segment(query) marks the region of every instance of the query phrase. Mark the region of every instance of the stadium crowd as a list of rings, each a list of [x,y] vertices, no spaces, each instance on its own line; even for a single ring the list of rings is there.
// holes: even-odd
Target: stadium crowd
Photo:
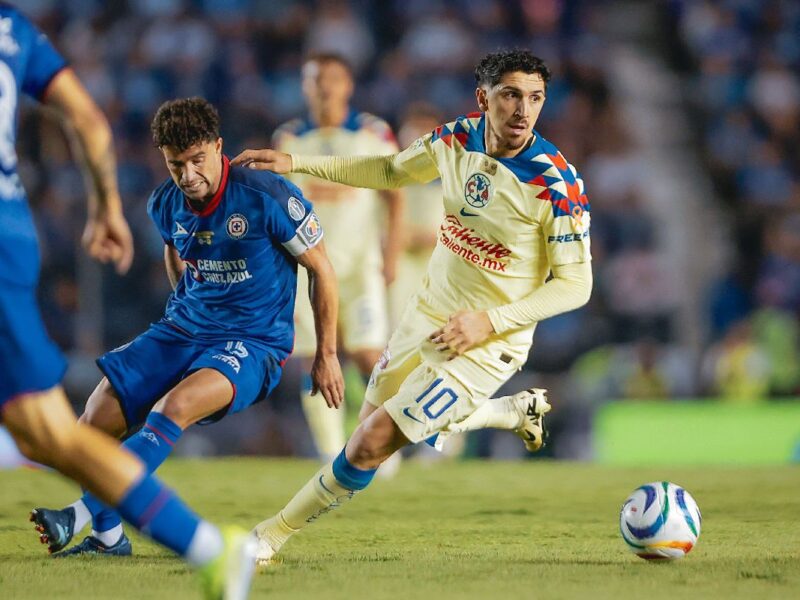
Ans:
[[[24,113],[19,147],[21,172],[37,217],[45,257],[40,288],[43,311],[54,339],[82,365],[105,349],[124,343],[159,316],[170,289],[163,265],[163,242],[145,214],[148,193],[167,176],[159,153],[154,150],[148,126],[158,104],[173,97],[201,95],[220,107],[226,152],[267,145],[275,126],[304,112],[299,70],[303,57],[311,50],[335,51],[349,59],[357,74],[356,108],[378,114],[400,130],[408,106],[420,99],[436,107],[446,120],[474,110],[472,66],[478,56],[501,47],[525,46],[546,60],[554,74],[538,129],[582,171],[591,203],[595,291],[589,306],[542,323],[537,330],[532,355],[521,379],[552,388],[553,397],[568,407],[554,421],[555,429],[588,427],[592,406],[615,398],[754,397],[789,394],[798,388],[798,312],[800,301],[800,150],[796,143],[800,112],[800,8],[791,2],[744,0],[721,2],[672,1],[668,6],[680,41],[673,58],[695,83],[690,105],[702,126],[700,143],[737,237],[729,271],[708,286],[708,340],[702,357],[682,347],[673,326],[674,314],[682,302],[680,276],[660,252],[655,221],[645,201],[648,185],[610,88],[598,2],[557,0],[391,0],[383,3],[364,0],[195,0],[81,1],[27,0],[18,4],[52,37],[110,119],[116,135],[121,192],[137,244],[136,262],[127,278],[103,273],[100,341],[83,334],[91,324],[79,319],[81,181],[55,123],[31,111]],[[273,400],[264,425],[229,450],[308,454],[309,449],[292,441],[303,422],[291,392]],[[73,398],[80,403],[98,374],[91,367],[73,381]],[[475,452],[493,453],[485,439]]]

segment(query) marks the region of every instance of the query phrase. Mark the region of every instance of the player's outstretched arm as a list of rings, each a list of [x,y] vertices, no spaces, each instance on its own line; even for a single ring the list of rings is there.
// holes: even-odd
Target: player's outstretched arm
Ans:
[[[63,119],[71,147],[84,175],[89,195],[88,218],[82,241],[89,255],[102,262],[113,261],[119,274],[127,272],[133,260],[133,243],[131,233],[122,211],[122,205],[117,185],[116,164],[111,129],[105,117],[71,69],[67,68],[57,74],[47,89],[45,104],[55,109]]]
[[[297,261],[308,271],[309,281],[309,293],[314,316],[317,341],[317,348],[311,372],[312,384],[312,395],[321,392],[328,406],[332,408],[340,408],[344,398],[344,382],[337,354],[337,344],[336,340],[338,313],[338,289],[334,271],[325,251],[324,244],[321,242],[297,257]]]
[[[423,181],[415,179],[403,168],[400,157],[403,153],[388,155],[338,157],[340,156],[307,156],[280,152],[273,150],[245,150],[231,161],[232,166],[245,166],[252,169],[267,170],[282,174],[290,172],[303,173],[350,186],[377,189],[396,189],[413,183],[431,181],[435,176]]]

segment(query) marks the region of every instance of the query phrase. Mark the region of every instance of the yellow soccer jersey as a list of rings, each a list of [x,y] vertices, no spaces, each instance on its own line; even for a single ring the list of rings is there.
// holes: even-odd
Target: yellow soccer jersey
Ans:
[[[346,277],[355,269],[361,269],[366,260],[381,266],[382,262],[380,240],[384,225],[384,209],[376,190],[351,187],[302,174],[293,173],[285,176],[301,188],[308,199],[313,202],[315,211],[325,227],[325,244],[330,259],[338,276]],[[390,127],[385,121],[371,114],[351,111],[341,127],[320,128],[309,119],[296,119],[283,125],[276,130],[273,144],[276,149],[287,153],[336,155],[341,156],[394,154],[398,148]]]
[[[486,154],[484,145],[485,115],[474,113],[442,126],[418,140],[400,154],[396,163],[418,182],[427,182],[441,176],[445,215],[438,231],[438,239],[419,298],[421,308],[443,318],[460,309],[484,310],[520,300],[544,284],[552,266],[590,261],[590,223],[589,204],[582,179],[555,146],[534,132],[535,139],[529,148],[514,158],[492,158]],[[500,334],[505,351],[516,361],[524,361],[530,346],[535,324]]]

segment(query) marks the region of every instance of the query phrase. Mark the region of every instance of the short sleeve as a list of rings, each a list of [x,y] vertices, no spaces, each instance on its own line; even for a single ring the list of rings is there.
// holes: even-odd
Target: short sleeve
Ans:
[[[560,200],[545,201],[541,209],[541,222],[548,260],[550,267],[591,261],[590,242],[591,222],[590,207],[581,179],[577,177],[576,182],[577,188],[567,189],[566,197]]]
[[[154,223],[165,243],[169,245],[173,245],[171,233],[166,225],[163,210],[163,199],[156,189],[150,196],[147,203],[147,213]]]
[[[32,97],[41,101],[48,86],[57,73],[67,66],[67,62],[52,45],[46,35],[40,31],[25,18],[20,17],[16,24],[20,27],[19,39],[27,38],[29,47],[28,57],[22,77],[21,86],[22,91]]]
[[[394,164],[406,172],[411,178],[420,183],[427,183],[440,177],[437,163],[435,159],[435,155],[431,147],[432,133],[418,139],[397,155]]]
[[[312,204],[304,198],[299,188],[282,178],[274,187],[272,195],[266,198],[265,215],[266,233],[277,240],[292,256],[298,256],[317,245],[323,239],[323,230],[318,216],[314,213]]]

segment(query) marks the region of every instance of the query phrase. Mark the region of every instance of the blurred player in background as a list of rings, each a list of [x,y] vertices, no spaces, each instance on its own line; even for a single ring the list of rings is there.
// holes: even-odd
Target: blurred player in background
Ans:
[[[126,448],[141,458],[151,473],[165,461],[185,428],[193,424],[215,422],[230,413],[236,413],[265,398],[278,381],[293,340],[293,318],[298,263],[306,268],[312,281],[312,304],[319,345],[311,371],[313,387],[332,408],[342,403],[343,383],[336,352],[337,289],[335,277],[321,241],[323,234],[317,214],[295,186],[276,174],[231,167],[223,152],[217,110],[202,98],[168,101],[160,107],[152,122],[153,140],[162,153],[171,176],[152,193],[147,209],[164,241],[165,266],[174,290],[167,304],[165,316],[133,341],[104,355],[96,362],[105,375],[87,402],[81,421],[119,437],[143,427],[123,443]],[[38,523],[48,531],[51,551],[61,550],[91,519],[93,534],[59,556],[80,554],[129,555],[132,549],[117,514],[88,494],[63,510],[36,509]]]
[[[389,289],[390,321],[393,329],[398,325],[405,309],[416,291],[422,286],[437,239],[439,227],[444,216],[442,204],[442,185],[437,179],[424,184],[408,185],[405,190],[403,225],[404,237],[402,245],[403,251],[398,262],[396,277]],[[398,130],[398,140],[401,147],[407,147],[442,123],[442,116],[436,108],[426,103],[415,103],[408,107]],[[414,457],[432,461],[460,455],[465,445],[466,436],[454,436],[438,452],[426,444],[420,445],[414,449]],[[397,452],[382,466],[381,473],[385,472],[387,465],[394,464],[396,469],[401,453]]]
[[[430,258],[436,245],[438,229],[444,215],[442,204],[442,188],[438,179],[424,184],[409,185],[405,190],[405,197],[403,219],[403,238],[401,242],[402,252],[398,261],[395,278],[389,288],[390,321],[393,327],[397,325],[408,302],[413,295],[422,285]],[[436,128],[442,121],[440,113],[433,106],[422,103],[415,103],[407,109],[398,131],[398,137],[401,147],[407,147],[417,139]]]
[[[321,221],[325,224],[326,246],[339,283],[341,345],[366,382],[386,343],[389,333],[386,286],[393,279],[400,248],[402,198],[398,192],[358,189],[304,174],[293,173],[286,176],[313,201]],[[345,156],[372,154],[392,154],[398,150],[393,134],[387,123],[373,115],[352,110],[349,103],[354,91],[354,81],[350,66],[342,57],[334,54],[316,54],[307,59],[302,68],[302,87],[308,110],[306,117],[293,120],[279,127],[274,134],[273,146],[283,152]],[[294,355],[301,359],[304,376],[301,386],[302,406],[319,455],[326,463],[339,452],[345,440],[344,410],[331,410],[319,398],[311,396],[311,381],[308,377],[315,353],[314,318],[308,299],[308,283],[302,276],[298,281],[298,297],[295,315],[296,334]]]
[[[199,568],[208,598],[245,598],[248,592],[255,544],[250,534],[231,532],[224,535],[213,525],[198,518],[168,489],[149,474],[140,460],[106,435],[77,421],[60,383],[67,364],[47,334],[38,312],[35,294],[39,268],[38,246],[33,221],[16,169],[15,141],[20,91],[55,109],[70,127],[73,146],[89,187],[88,220],[83,239],[89,255],[103,262],[114,262],[119,273],[126,273],[133,259],[133,244],[118,192],[113,142],[108,122],[66,63],[44,35],[16,10],[0,3],[0,416],[25,457],[51,466],[92,491],[133,524]],[[44,544],[50,542],[50,534],[39,526]]]
[[[589,205],[581,178],[556,147],[533,130],[544,103],[550,72],[542,61],[526,51],[517,50],[486,55],[475,70],[479,111],[441,126],[392,156],[312,157],[266,150],[246,150],[232,162],[255,168],[309,173],[351,185],[390,188],[442,179],[445,214],[423,287],[414,295],[372,376],[363,412],[366,416],[335,460],[321,469],[278,514],[258,525],[259,562],[268,561],[290,536],[349,499],[370,483],[378,466],[401,447],[425,440],[438,446],[449,433],[488,427],[515,430],[531,452],[543,446],[543,417],[549,409],[544,390],[530,389],[508,397],[491,398],[492,394],[522,366],[530,349],[536,322],[586,304],[592,288]]]

